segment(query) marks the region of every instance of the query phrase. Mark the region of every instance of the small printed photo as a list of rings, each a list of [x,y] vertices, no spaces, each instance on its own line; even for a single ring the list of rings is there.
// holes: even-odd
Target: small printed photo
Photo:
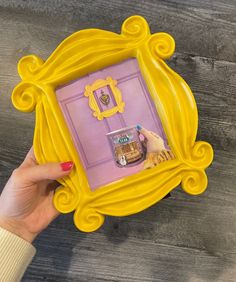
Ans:
[[[84,168],[91,190],[93,191],[99,188],[144,170],[153,168],[164,162],[171,160],[175,158],[168,145],[168,142],[161,121],[140,70],[136,59],[133,58],[89,74],[61,87],[56,90],[57,99],[73,140],[74,144]]]

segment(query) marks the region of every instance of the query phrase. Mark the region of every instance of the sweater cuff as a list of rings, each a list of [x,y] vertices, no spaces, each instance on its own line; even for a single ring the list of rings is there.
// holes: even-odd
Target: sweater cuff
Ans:
[[[0,281],[6,281],[10,282],[14,281],[20,281],[26,269],[32,260],[36,252],[36,250],[30,243],[26,241],[14,234],[0,227]]]

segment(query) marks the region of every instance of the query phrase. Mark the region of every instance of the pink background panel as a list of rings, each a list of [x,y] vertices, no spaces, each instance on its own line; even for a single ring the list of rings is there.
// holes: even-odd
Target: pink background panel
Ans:
[[[99,187],[138,172],[142,169],[142,164],[133,167],[125,168],[120,168],[115,165],[112,154],[106,135],[109,132],[123,128],[140,124],[144,127],[155,132],[161,136],[166,142],[166,138],[159,118],[149,94],[142,76],[136,59],[130,59],[121,63],[111,66],[88,75],[57,89],[56,93],[58,101],[67,124],[70,131],[76,148],[87,174],[88,179],[91,189],[94,190]],[[125,107],[124,113],[117,113],[111,117],[105,118],[101,121],[98,120],[93,116],[88,104],[88,97],[84,97],[85,85],[92,84],[98,79],[105,79],[109,76],[118,81],[117,86],[121,92]],[[105,94],[111,94],[109,87],[104,87],[96,91],[95,95],[99,95],[103,88]],[[100,108],[104,110],[111,107],[114,103],[114,99],[110,98],[110,103],[107,107],[100,103]]]

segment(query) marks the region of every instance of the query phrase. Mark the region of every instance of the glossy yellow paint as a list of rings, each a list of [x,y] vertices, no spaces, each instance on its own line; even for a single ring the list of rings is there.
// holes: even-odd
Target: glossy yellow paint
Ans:
[[[107,77],[105,80],[101,79],[97,80],[91,85],[86,85],[84,95],[89,98],[89,105],[91,109],[93,112],[93,116],[94,116],[99,120],[103,120],[103,118],[105,118],[110,117],[118,112],[122,113],[124,110],[125,104],[122,100],[122,95],[119,89],[116,85],[117,85],[117,81],[111,78],[112,77]],[[99,107],[94,96],[94,91],[108,85],[109,85],[116,103],[116,104],[117,105],[112,108],[101,112]]]
[[[62,42],[45,62],[40,58],[34,55],[23,57],[18,64],[18,72],[23,80],[13,89],[12,99],[14,106],[21,111],[27,112],[36,111],[36,121],[34,139],[34,149],[38,163],[57,162],[73,160],[75,164],[75,168],[71,175],[59,180],[61,187],[55,192],[54,203],[56,208],[63,213],[68,213],[74,211],[74,222],[79,229],[88,232],[98,229],[103,223],[105,215],[124,216],[139,212],[161,200],[164,196],[181,183],[184,190],[190,194],[194,195],[202,193],[207,188],[207,178],[205,170],[213,160],[213,149],[207,142],[195,141],[198,127],[198,115],[195,101],[188,84],[163,61],[173,54],[175,47],[174,39],[166,33],[151,34],[147,22],[140,16],[132,16],[123,22],[121,34],[97,29],[88,29],[74,33]],[[172,151],[177,158],[163,163],[150,170],[146,170],[100,188],[93,193],[90,189],[84,169],[76,151],[68,129],[56,99],[55,88],[87,74],[132,57],[137,58],[140,68],[160,117]]]

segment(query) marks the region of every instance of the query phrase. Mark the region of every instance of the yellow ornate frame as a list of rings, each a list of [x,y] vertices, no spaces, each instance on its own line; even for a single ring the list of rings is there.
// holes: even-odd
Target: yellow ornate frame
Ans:
[[[108,77],[104,80],[100,79],[95,81],[92,85],[86,85],[84,95],[89,98],[89,104],[90,108],[94,111],[93,114],[98,120],[103,120],[104,117],[110,117],[116,113],[118,112],[122,113],[124,110],[125,104],[122,100],[122,96],[120,91],[118,87],[116,87],[117,83],[117,81],[112,79],[111,77]],[[117,106],[114,107],[105,111],[101,112],[99,107],[94,96],[94,91],[108,85],[111,89]]]
[[[163,61],[173,54],[175,47],[174,39],[170,35],[161,32],[151,35],[147,22],[140,16],[132,16],[123,22],[121,34],[97,29],[89,29],[76,32],[62,42],[45,62],[40,58],[34,55],[24,56],[18,64],[18,72],[23,80],[13,89],[12,99],[14,106],[21,111],[27,112],[36,111],[36,121],[34,139],[34,149],[38,163],[55,162],[61,162],[67,160],[74,160],[75,168],[71,175],[59,180],[61,187],[55,192],[54,203],[56,208],[63,213],[75,211],[74,216],[75,225],[81,230],[88,232],[96,230],[103,224],[105,215],[118,216],[124,216],[139,212],[154,204],[160,200],[173,189],[181,183],[184,190],[190,194],[196,195],[201,193],[206,189],[207,181],[205,170],[213,160],[213,149],[208,143],[200,141],[195,142],[198,124],[198,115],[195,101],[188,84]],[[100,188],[93,193],[90,189],[84,169],[76,151],[67,126],[57,101],[55,93],[56,88],[82,76],[132,57],[136,57],[143,76],[160,117],[172,151],[177,159],[162,163],[154,168],[128,177]]]

